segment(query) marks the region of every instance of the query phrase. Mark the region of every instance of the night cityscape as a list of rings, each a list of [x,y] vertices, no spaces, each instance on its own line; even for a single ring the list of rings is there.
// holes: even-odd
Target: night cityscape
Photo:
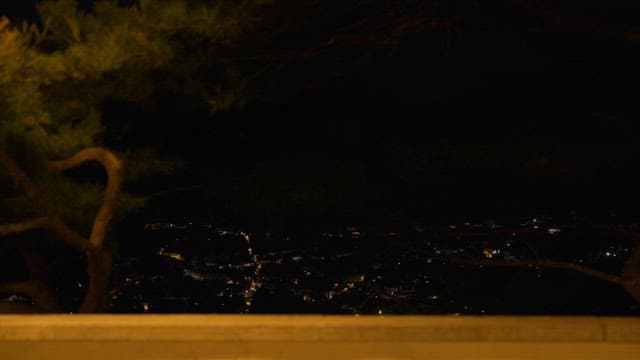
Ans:
[[[0,313],[135,313],[421,315],[563,315],[640,316],[640,169],[640,110],[637,99],[640,76],[640,7],[637,2],[551,1],[313,1],[300,0],[246,1],[3,1],[0,5],[0,239]]]
[[[640,308],[622,289],[565,269],[547,269],[535,263],[540,258],[585,265],[605,271],[617,273],[631,253],[634,243],[618,235],[592,229],[589,222],[573,213],[556,221],[549,216],[532,217],[516,223],[499,223],[494,220],[467,221],[434,228],[416,224],[412,228],[385,232],[378,228],[363,228],[353,225],[322,232],[307,231],[291,235],[275,233],[253,234],[249,231],[209,223],[173,222],[148,223],[140,233],[140,241],[114,267],[111,312],[157,312],[391,314],[568,314],[637,315]],[[451,262],[453,258],[532,262],[521,268],[492,268],[482,264],[462,264]],[[638,223],[628,223],[625,228],[638,229]],[[580,245],[587,241],[593,245],[587,248]]]

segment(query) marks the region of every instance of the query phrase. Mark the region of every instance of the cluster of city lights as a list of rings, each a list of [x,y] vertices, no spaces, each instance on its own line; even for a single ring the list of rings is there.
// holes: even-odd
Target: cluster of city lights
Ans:
[[[251,309],[253,298],[255,294],[262,284],[259,280],[260,273],[262,268],[262,263],[253,249],[250,236],[248,233],[240,232],[241,236],[243,237],[247,244],[247,251],[249,256],[255,265],[253,274],[252,274],[250,283],[249,288],[245,290],[244,294],[245,300],[245,306],[244,313],[249,313]]]

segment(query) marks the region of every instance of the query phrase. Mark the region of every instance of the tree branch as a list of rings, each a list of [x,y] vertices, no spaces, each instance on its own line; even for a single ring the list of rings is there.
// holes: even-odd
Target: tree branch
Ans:
[[[37,211],[44,217],[48,219],[46,226],[58,235],[70,245],[82,251],[86,249],[88,241],[82,236],[69,227],[56,216],[51,211],[45,201],[43,201],[39,195],[38,188],[11,157],[5,151],[0,151],[0,164],[4,166],[17,188],[24,192],[27,197],[32,201]]]
[[[118,197],[121,190],[122,180],[122,162],[115,154],[110,151],[100,147],[92,147],[84,149],[67,159],[50,162],[50,166],[55,170],[59,171],[63,171],[75,168],[89,161],[97,161],[104,167],[107,173],[107,185],[104,198],[101,206],[94,220],[89,240],[90,246],[97,248],[101,247],[104,241],[107,225],[113,217],[117,204]]]
[[[550,268],[562,269],[575,271],[591,277],[624,286],[628,280],[620,276],[593,269],[589,267],[569,262],[563,261],[532,259],[518,260],[520,259],[508,260],[501,260],[479,259],[458,257],[440,256],[433,256],[429,253],[419,249],[412,248],[409,250],[419,253],[425,254],[431,260],[435,260],[458,264],[466,265],[506,267],[527,267],[536,266]],[[475,232],[471,233],[457,232],[444,233],[445,236],[468,237],[484,237],[502,234],[525,234],[530,233],[543,232],[544,228],[533,229],[529,228],[517,228],[515,229],[504,228],[485,232]],[[637,237],[637,234],[618,228],[614,228],[606,226],[594,225],[593,228],[617,232],[627,236]]]
[[[640,302],[640,234],[620,226],[593,224],[591,229],[596,229],[618,234],[636,242],[636,245],[628,259],[625,260],[623,269],[622,276],[607,273],[585,266],[565,261],[543,260],[516,260],[495,260],[479,258],[471,258],[440,256],[434,256],[426,251],[407,246],[412,251],[426,255],[428,260],[434,260],[463,265],[509,267],[530,267],[534,266],[538,267],[562,269],[575,271],[585,275],[622,286],[636,301]],[[544,228],[534,229],[528,228],[520,229],[520,232],[515,231],[519,229],[505,229],[507,228],[484,232],[464,233],[448,232],[444,234],[445,236],[468,237],[485,237],[498,234],[519,233],[528,233],[544,231]]]
[[[428,260],[435,260],[464,265],[507,267],[517,267],[521,268],[538,267],[562,269],[575,271],[591,277],[620,285],[624,283],[623,279],[619,276],[599,271],[586,266],[580,265],[570,262],[547,260],[500,260],[478,259],[457,257],[437,256],[428,256]]]
[[[123,166],[121,160],[112,152],[100,147],[85,148],[68,159],[50,162],[50,166],[55,170],[60,171],[76,168],[89,161],[97,161],[105,168],[107,175],[107,184],[102,204],[94,219],[89,241],[89,247],[86,251],[87,261],[87,270],[89,278],[89,286],[85,297],[80,309],[81,312],[95,312],[104,310],[107,304],[106,299],[112,267],[112,259],[110,254],[102,249],[108,225],[114,215],[122,184],[122,174]]]
[[[46,216],[33,219],[15,223],[0,225],[0,237],[4,236],[13,235],[32,230],[48,226],[49,224],[49,220]]]
[[[490,236],[507,235],[511,236],[515,235],[538,234],[544,233],[549,231],[549,228],[564,230],[567,227],[557,226],[539,226],[538,228],[528,227],[506,228],[487,229],[486,231],[479,231],[474,229],[473,231],[455,230],[443,227],[437,228],[429,228],[424,231],[429,232],[433,232],[439,237],[444,238],[448,237],[449,238],[453,237],[458,238],[481,238]]]

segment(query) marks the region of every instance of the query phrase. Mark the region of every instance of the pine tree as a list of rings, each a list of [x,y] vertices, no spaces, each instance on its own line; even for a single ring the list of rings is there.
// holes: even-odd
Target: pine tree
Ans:
[[[6,18],[0,19],[0,182],[3,191],[0,204],[0,236],[13,237],[24,248],[26,239],[35,234],[61,242],[85,255],[89,285],[79,312],[93,312],[105,310],[111,269],[112,253],[110,226],[117,215],[142,206],[145,200],[123,191],[126,184],[151,173],[171,171],[177,163],[156,158],[149,150],[118,146],[104,135],[107,125],[101,119],[102,108],[106,99],[119,98],[143,101],[150,86],[148,73],[165,67],[176,60],[185,37],[206,42],[211,47],[222,46],[235,38],[250,17],[251,6],[258,2],[218,2],[213,5],[186,1],[141,1],[135,6],[119,6],[117,1],[98,1],[91,12],[80,12],[75,0],[43,1],[38,8],[42,25],[13,24]],[[47,283],[46,259],[38,258],[37,251],[22,251],[30,276],[29,280],[0,284],[0,293],[21,293],[31,298],[37,311],[60,311],[58,301]],[[90,161],[100,164],[106,174],[105,181],[89,183],[69,174]]]

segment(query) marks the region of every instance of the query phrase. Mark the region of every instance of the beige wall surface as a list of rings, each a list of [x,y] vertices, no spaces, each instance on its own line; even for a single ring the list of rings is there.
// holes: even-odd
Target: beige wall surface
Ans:
[[[640,359],[640,318],[579,317],[370,316],[222,315],[0,315],[0,359],[237,359]]]

